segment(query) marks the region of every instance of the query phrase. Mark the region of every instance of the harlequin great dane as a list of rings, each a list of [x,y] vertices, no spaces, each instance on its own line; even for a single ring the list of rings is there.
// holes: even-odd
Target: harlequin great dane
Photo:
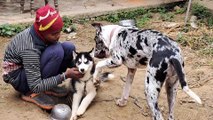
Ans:
[[[126,81],[121,98],[117,100],[116,104],[119,106],[126,106],[128,98],[135,73],[138,67],[145,65],[147,65],[145,80],[145,93],[148,104],[152,112],[152,116],[154,120],[161,120],[163,119],[162,115],[158,106],[158,98],[163,84],[165,83],[168,101],[169,111],[169,115],[168,120],[174,120],[173,110],[178,83],[179,81],[182,88],[185,92],[199,103],[202,104],[200,99],[194,92],[190,90],[185,80],[185,75],[183,67],[184,65],[183,59],[181,55],[181,49],[179,48],[177,43],[170,38],[157,31],[151,30],[140,30],[137,28],[124,27],[116,25],[103,25],[99,23],[94,23],[92,24],[96,29],[96,33],[95,40],[96,44],[95,53],[95,57],[102,58],[108,58],[98,62],[96,66],[96,70],[94,74],[94,82],[98,82],[97,76],[102,68],[106,66],[109,67],[115,67],[119,66],[123,64],[128,67],[128,71]]]

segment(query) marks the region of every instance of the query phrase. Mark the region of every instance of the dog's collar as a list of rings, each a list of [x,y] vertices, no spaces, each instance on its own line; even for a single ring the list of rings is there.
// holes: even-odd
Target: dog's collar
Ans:
[[[111,40],[115,31],[117,27],[114,27],[110,33],[110,43],[111,41]]]
[[[90,79],[91,81],[93,76],[91,75],[88,79],[82,80],[78,80],[81,82],[87,83]]]

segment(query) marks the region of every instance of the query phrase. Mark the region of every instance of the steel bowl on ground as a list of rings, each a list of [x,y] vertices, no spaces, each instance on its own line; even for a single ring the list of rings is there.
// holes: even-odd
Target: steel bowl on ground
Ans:
[[[136,26],[136,24],[135,20],[131,19],[126,19],[128,20],[123,20],[119,21],[119,25],[127,27],[132,27]]]
[[[51,120],[70,120],[71,114],[71,110],[69,106],[65,104],[58,104],[54,106],[51,112],[50,117]]]

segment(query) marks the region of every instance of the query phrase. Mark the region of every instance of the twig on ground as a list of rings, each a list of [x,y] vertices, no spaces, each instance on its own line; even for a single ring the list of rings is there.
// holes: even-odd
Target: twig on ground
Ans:
[[[201,80],[198,80],[202,82],[198,82],[195,84],[190,86],[190,88],[197,88],[201,86],[202,86],[208,82],[208,81],[213,80],[213,77],[208,77],[210,78],[205,78]]]
[[[132,96],[129,97],[132,98],[134,100],[134,104],[141,110],[143,115],[145,116],[149,116],[149,113],[148,113],[144,111],[142,106],[139,105],[138,100],[138,99]]]
[[[112,120],[116,120],[110,116],[106,116],[110,119]]]
[[[120,76],[120,79],[124,82],[126,82],[126,77],[124,77]]]
[[[112,99],[108,99],[98,100],[94,100],[94,102],[108,102],[115,101],[115,99],[113,97]]]

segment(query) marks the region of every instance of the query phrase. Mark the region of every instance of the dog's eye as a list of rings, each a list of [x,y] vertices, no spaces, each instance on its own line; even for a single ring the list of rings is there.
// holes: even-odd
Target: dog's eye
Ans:
[[[81,61],[77,61],[77,64],[80,65],[81,63]]]
[[[83,62],[86,64],[88,64],[90,62],[87,60]]]

